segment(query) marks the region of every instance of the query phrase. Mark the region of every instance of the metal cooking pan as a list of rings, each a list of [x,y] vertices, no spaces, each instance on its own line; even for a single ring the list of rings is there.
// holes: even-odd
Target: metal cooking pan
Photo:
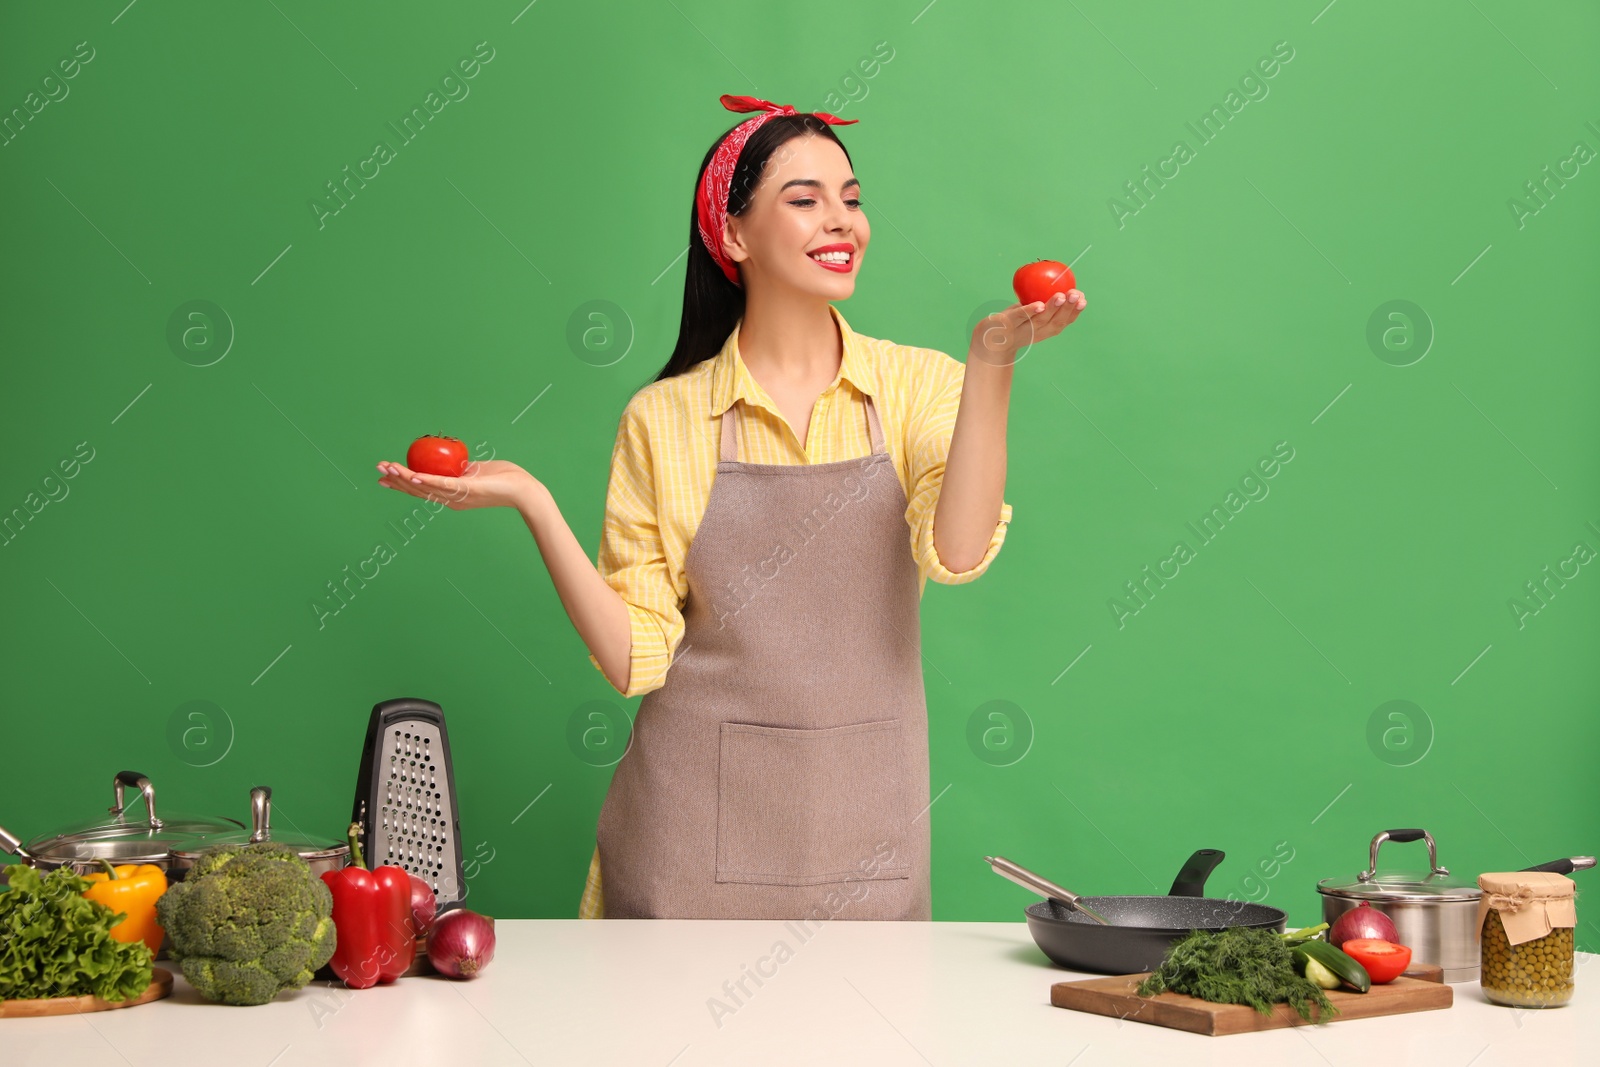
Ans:
[[[1329,878],[1317,882],[1324,921],[1331,925],[1347,912],[1364,904],[1386,915],[1397,929],[1397,940],[1413,950],[1413,961],[1440,965],[1445,983],[1478,981],[1480,970],[1480,891],[1476,875],[1454,876],[1440,862],[1432,833],[1419,827],[1382,830],[1370,842],[1368,867],[1353,879]],[[1429,866],[1422,870],[1378,870],[1380,846],[1392,842],[1412,842],[1425,841]],[[1550,861],[1524,870],[1567,874],[1595,866],[1594,857],[1580,856]]]
[[[1283,910],[1255,903],[1204,897],[1205,880],[1226,855],[1220,850],[1204,849],[1194,852],[1177,875],[1168,896],[1145,895],[1091,896],[1076,898],[1106,919],[1106,926],[1053,898],[1027,906],[1025,913],[1029,930],[1039,948],[1057,965],[1075,971],[1108,974],[1131,974],[1155,970],[1173,943],[1194,930],[1214,931],[1239,926],[1284,932],[1287,916]],[[1032,874],[1039,884],[1033,888],[1042,895],[1060,897],[1058,888]]]
[[[66,865],[81,875],[100,870],[100,859],[116,864],[150,864],[161,868],[171,882],[183,879],[203,849],[215,845],[276,841],[293,847],[317,874],[349,865],[349,844],[329,839],[277,833],[270,828],[270,788],[261,785],[251,790],[252,826],[233,819],[174,814],[162,808],[163,815],[158,818],[155,790],[148,777],[137,771],[121,771],[113,780],[114,801],[107,814],[61,831],[36,837],[26,844],[0,826],[0,852],[15,853],[23,862],[45,871]],[[133,817],[127,809],[141,798],[145,809],[143,817]]]
[[[137,771],[120,771],[113,778],[113,803],[105,814],[52,833],[37,836],[24,845],[22,840],[0,826],[0,852],[13,853],[24,863],[46,872],[65,865],[81,875],[100,870],[100,859],[116,864],[152,864],[171,876],[173,850],[190,847],[212,835],[247,829],[238,820],[171,813],[164,806],[158,818],[155,789],[148,777]],[[145,810],[142,818],[134,816],[128,809],[142,799]]]

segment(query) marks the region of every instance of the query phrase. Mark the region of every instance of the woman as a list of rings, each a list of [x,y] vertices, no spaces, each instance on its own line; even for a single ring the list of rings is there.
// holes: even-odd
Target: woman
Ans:
[[[722,96],[728,110],[757,113],[718,139],[702,163],[693,210],[680,339],[664,370],[627,404],[616,439],[598,567],[591,564],[543,484],[509,461],[476,462],[461,479],[416,474],[393,462],[380,463],[380,483],[418,496],[443,495],[451,508],[518,507],[535,538],[566,611],[607,680],[622,696],[645,695],[603,805],[580,917],[931,919],[927,714],[920,658],[919,600],[927,578],[954,585],[978,578],[1001,547],[1012,508],[1003,502],[1006,422],[1013,367],[1019,349],[1057,334],[1087,306],[1079,290],[991,315],[975,330],[965,366],[943,353],[854,334],[832,303],[850,297],[871,235],[848,154],[829,127],[854,122],[747,97]]]

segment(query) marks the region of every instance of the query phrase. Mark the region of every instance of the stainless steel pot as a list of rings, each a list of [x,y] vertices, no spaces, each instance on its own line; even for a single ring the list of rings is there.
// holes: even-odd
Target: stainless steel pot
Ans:
[[[1324,920],[1331,925],[1347,911],[1366,903],[1389,917],[1395,925],[1399,942],[1412,949],[1413,962],[1440,965],[1446,983],[1476,981],[1479,976],[1479,938],[1476,923],[1478,902],[1481,892],[1475,881],[1452,877],[1448,869],[1439,865],[1435,840],[1423,829],[1393,829],[1380,832],[1371,840],[1369,865],[1353,882],[1330,878],[1318,882]],[[1429,871],[1377,871],[1378,851],[1386,841],[1407,842],[1425,840],[1428,851]]]
[[[80,875],[100,870],[101,858],[115,864],[151,864],[163,870],[170,882],[182,879],[204,849],[213,845],[276,841],[294,847],[317,875],[349,865],[349,844],[326,838],[273,834],[270,825],[270,787],[258,786],[251,791],[252,823],[249,828],[239,820],[168,813],[158,817],[155,790],[148,777],[137,771],[121,771],[113,778],[114,801],[107,815],[22,843],[19,838],[0,827],[0,850],[16,854],[23,862],[46,871],[67,865]],[[127,809],[141,797],[144,803],[144,817],[132,817]],[[131,798],[126,790],[137,790]]]
[[[274,833],[271,829],[271,788],[259,785],[251,790],[251,827],[247,829],[240,825],[205,834],[196,835],[194,840],[172,850],[172,869],[168,877],[181,878],[193,867],[204,848],[225,844],[242,845],[269,841],[287,845],[295,849],[311,868],[313,874],[319,877],[325,872],[340,869],[350,864],[349,843],[295,834]]]
[[[1427,830],[1410,828],[1381,831],[1371,840],[1368,867],[1352,882],[1329,878],[1318,882],[1324,920],[1331,925],[1344,913],[1365,903],[1392,919],[1400,942],[1413,950],[1413,962],[1440,965],[1445,983],[1478,981],[1481,949],[1476,910],[1481,893],[1475,879],[1456,878],[1438,862],[1436,843]],[[1428,853],[1428,871],[1377,871],[1379,848],[1386,842],[1410,842],[1425,840]],[[1594,857],[1576,857],[1552,861],[1527,869],[1566,873],[1594,866]]]
[[[172,876],[173,849],[187,847],[207,836],[245,829],[237,820],[170,813],[158,817],[155,790],[148,777],[137,771],[120,771],[113,780],[114,801],[107,814],[54,833],[35,837],[24,846],[19,838],[0,827],[0,850],[15,854],[25,863],[47,871],[67,865],[81,875],[100,870],[99,860],[104,859],[114,864],[153,864]],[[131,817],[127,808],[142,797],[145,810],[142,818]],[[128,787],[137,791],[133,798],[126,795]]]

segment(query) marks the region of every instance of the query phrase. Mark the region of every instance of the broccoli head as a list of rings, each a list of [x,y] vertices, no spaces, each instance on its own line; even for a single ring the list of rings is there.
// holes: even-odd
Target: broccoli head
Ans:
[[[157,918],[166,932],[169,956],[180,965],[185,977],[206,999],[239,1005],[265,1004],[283,990],[301,988],[331,959],[336,943],[330,890],[291,847],[273,842],[247,845],[219,845],[204,851],[184,879],[173,884],[157,902]]]

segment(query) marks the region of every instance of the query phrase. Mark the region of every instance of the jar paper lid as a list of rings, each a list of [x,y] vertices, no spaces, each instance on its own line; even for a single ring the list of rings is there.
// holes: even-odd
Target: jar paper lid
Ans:
[[[1478,905],[1478,926],[1480,931],[1490,909],[1498,912],[1509,943],[1514,946],[1547,936],[1556,928],[1573,928],[1576,924],[1575,901],[1575,883],[1565,876],[1551,872],[1517,871],[1481,874],[1478,879],[1483,894]]]
[[[1575,882],[1570,878],[1560,874],[1542,871],[1487,872],[1479,875],[1477,883],[1485,893],[1555,899],[1575,896]]]

